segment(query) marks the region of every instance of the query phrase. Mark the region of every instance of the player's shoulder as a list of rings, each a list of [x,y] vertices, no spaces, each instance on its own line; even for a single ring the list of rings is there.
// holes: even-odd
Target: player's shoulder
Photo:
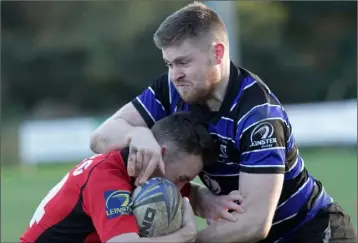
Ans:
[[[269,88],[267,84],[256,74],[244,68],[239,67],[240,73],[243,76],[247,83],[245,87],[244,86],[242,90],[242,94],[236,106],[237,107],[236,112],[238,117],[242,117],[251,110],[258,106],[272,105],[277,106],[281,106],[279,100],[273,93]]]
[[[241,97],[240,99],[243,103],[254,104],[270,102],[272,102],[270,103],[276,102],[271,99],[272,93],[271,91],[265,82],[256,74],[246,69],[240,67],[240,74],[244,76],[244,79],[248,80],[248,84],[243,88],[243,92]]]
[[[123,156],[123,152],[118,150],[119,151],[114,151],[101,154],[96,154],[88,159],[93,161],[93,166],[92,164],[93,169],[98,170],[114,170],[112,169],[120,170],[125,169],[125,164]]]
[[[169,76],[169,72],[167,71],[163,71],[165,72],[161,72],[158,76],[157,74],[156,80],[158,80],[162,82],[166,82],[167,84],[168,80],[170,80]]]
[[[87,177],[94,173],[103,173],[100,171],[117,170],[125,170],[125,168],[122,156],[120,151],[113,151],[115,152],[110,152],[102,154],[96,154],[83,160],[73,168],[70,172],[74,176],[78,177],[77,176],[81,175],[85,177]]]
[[[174,84],[170,78],[169,72],[164,72],[157,76],[151,86],[152,92],[154,92],[157,97],[160,101],[167,111],[172,111],[174,105],[175,106],[180,100],[180,96]]]
[[[166,71],[167,72],[163,72],[158,75],[154,78],[154,80],[153,84],[157,86],[160,86],[162,88],[167,88],[170,83],[169,73]]]
[[[164,98],[164,100],[171,99],[173,95],[175,95],[176,90],[173,83],[170,78],[169,73],[170,72],[164,72],[162,73],[156,77],[152,83],[151,87],[150,87],[155,94],[160,98]]]

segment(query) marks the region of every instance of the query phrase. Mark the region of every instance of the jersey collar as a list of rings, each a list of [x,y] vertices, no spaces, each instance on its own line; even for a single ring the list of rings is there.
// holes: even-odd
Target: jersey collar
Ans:
[[[230,109],[239,91],[244,78],[242,73],[235,65],[231,60],[230,65],[230,75],[228,84],[222,105],[220,107],[218,112],[213,112],[214,116],[210,119],[212,123],[217,123],[222,116],[227,116],[230,111]]]

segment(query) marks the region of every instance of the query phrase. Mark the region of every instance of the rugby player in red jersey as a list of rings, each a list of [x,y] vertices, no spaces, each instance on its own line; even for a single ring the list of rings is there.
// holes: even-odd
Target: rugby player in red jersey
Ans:
[[[135,179],[130,177],[127,172],[126,163],[129,151],[125,149],[123,150],[100,154],[84,160],[74,168],[68,172],[58,184],[53,187],[37,208],[26,230],[19,240],[23,242],[50,242],[54,243],[105,242],[188,242],[194,241],[197,233],[195,219],[190,203],[185,199],[183,227],[170,235],[152,238],[143,238],[138,236],[138,228],[135,217],[131,211],[131,194],[135,187],[134,183]],[[153,134],[162,146],[164,164],[166,173],[165,177],[172,181],[180,189],[197,175],[200,171],[211,159],[213,141],[205,126],[188,113],[177,113],[161,120],[152,127]],[[153,176],[161,176],[160,170]]]

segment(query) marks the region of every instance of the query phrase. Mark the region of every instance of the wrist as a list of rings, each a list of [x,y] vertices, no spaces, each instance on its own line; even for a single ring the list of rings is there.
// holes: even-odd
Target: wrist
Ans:
[[[143,137],[143,135],[148,133],[152,134],[151,130],[149,128],[145,127],[137,126],[133,126],[130,132],[128,132],[126,139],[128,147],[129,146],[133,138],[138,137]]]

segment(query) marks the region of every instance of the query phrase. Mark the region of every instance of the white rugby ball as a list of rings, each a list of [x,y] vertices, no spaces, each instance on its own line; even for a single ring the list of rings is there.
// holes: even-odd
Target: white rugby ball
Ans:
[[[164,178],[155,177],[150,179],[145,183],[135,189],[132,196],[133,202],[133,212],[136,218],[139,229],[139,233],[141,237],[150,237],[163,236],[174,232],[182,227],[183,215],[183,199],[177,187],[170,181]]]

